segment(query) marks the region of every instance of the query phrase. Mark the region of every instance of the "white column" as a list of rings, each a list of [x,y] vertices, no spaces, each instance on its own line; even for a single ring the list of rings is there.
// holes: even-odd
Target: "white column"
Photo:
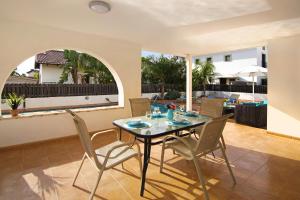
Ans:
[[[187,56],[186,54],[186,110],[188,111],[192,111],[192,56],[188,54]]]

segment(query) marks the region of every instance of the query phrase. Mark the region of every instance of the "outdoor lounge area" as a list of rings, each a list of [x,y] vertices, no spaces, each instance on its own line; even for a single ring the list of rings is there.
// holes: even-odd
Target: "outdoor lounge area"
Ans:
[[[24,1],[4,0],[0,4],[0,90],[1,94],[0,115],[0,200],[80,200],[84,199],[117,200],[155,199],[178,200],[202,199],[207,200],[300,200],[300,80],[299,76],[300,62],[300,0],[158,0],[154,1],[140,0],[74,0],[44,1],[28,0]],[[36,83],[28,85],[7,85],[7,80],[18,79],[22,81],[28,79],[29,73],[33,74],[31,78]],[[25,66],[28,59],[34,62],[27,74],[18,73],[20,63]],[[51,58],[44,61],[48,51]],[[28,112],[20,113],[27,106]],[[216,72],[214,66],[221,63]]]

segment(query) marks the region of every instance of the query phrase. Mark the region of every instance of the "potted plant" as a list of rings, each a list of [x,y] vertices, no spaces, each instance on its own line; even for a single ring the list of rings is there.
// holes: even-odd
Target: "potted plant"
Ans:
[[[18,116],[19,111],[18,108],[22,103],[24,101],[24,97],[23,96],[19,96],[15,93],[9,93],[7,96],[6,100],[8,105],[11,109],[11,115],[14,117]]]

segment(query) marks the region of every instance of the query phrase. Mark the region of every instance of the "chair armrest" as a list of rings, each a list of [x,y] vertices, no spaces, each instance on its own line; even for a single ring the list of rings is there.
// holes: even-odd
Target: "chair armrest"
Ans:
[[[105,157],[105,159],[103,163],[104,167],[105,166],[107,162],[110,157],[110,154],[115,150],[121,147],[126,146],[128,147],[126,148],[122,151],[118,153],[115,157],[119,156],[120,155],[129,149],[133,147],[129,146],[133,143],[129,142],[128,142],[126,143],[120,144],[113,147],[108,151]]]
[[[92,141],[95,137],[96,137],[102,134],[107,134],[105,133],[113,132],[117,133],[118,132],[114,129],[110,129],[106,130],[94,133],[91,138]]]
[[[128,143],[123,143],[115,146],[110,149],[107,153],[108,157],[109,157],[109,156],[114,150],[124,146],[127,146],[128,148],[128,149],[132,147],[129,145],[133,144],[130,142],[126,142]],[[127,151],[127,148],[126,149]]]
[[[163,145],[165,145],[166,141],[169,139],[174,139],[178,140],[178,141],[183,143],[184,145],[190,149],[191,149],[191,147],[189,143],[182,139],[184,138],[173,135],[170,135],[168,136],[163,139]]]

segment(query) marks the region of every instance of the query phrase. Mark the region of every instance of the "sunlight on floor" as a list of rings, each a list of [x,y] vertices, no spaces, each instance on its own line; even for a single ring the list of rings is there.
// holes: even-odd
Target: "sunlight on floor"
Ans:
[[[216,151],[215,156],[209,155],[200,159],[201,168],[206,178],[210,199],[277,199],[300,199],[299,191],[300,181],[295,174],[300,174],[300,141],[265,134],[266,130],[244,126],[229,122],[226,126],[224,135],[227,146],[227,153],[237,180],[237,185],[233,186],[232,181],[220,152]],[[72,182],[80,161],[83,152],[78,139],[74,138],[27,146],[21,149],[16,149],[0,151],[0,199],[86,199],[90,192],[96,180],[96,172],[89,162],[85,162],[81,173],[76,183],[76,187],[72,187]],[[105,172],[97,190],[95,199],[181,199],[186,200],[203,198],[203,194],[192,162],[184,160],[170,151],[166,151],[166,162],[163,174],[159,172],[161,145],[153,147],[147,175],[145,198],[139,197],[140,183],[140,176],[137,159],[131,159],[124,163],[124,169],[120,166]],[[95,141],[95,146],[101,146],[114,140],[114,136],[105,136]]]

